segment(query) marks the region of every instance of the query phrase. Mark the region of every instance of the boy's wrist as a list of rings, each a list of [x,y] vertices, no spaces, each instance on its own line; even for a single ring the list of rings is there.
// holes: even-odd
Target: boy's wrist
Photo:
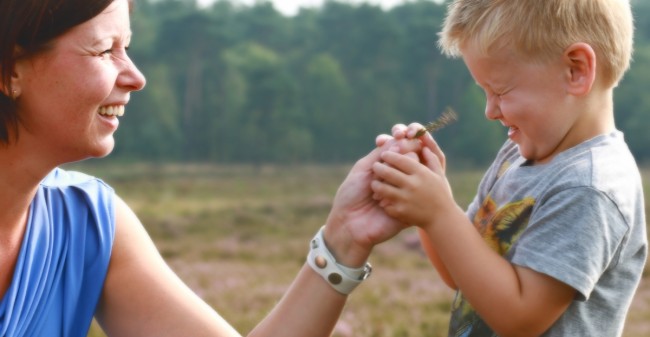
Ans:
[[[453,226],[458,224],[461,219],[467,219],[465,211],[458,205],[455,203],[443,209],[449,210],[444,212],[428,218],[430,220],[417,226],[428,233],[432,233],[441,231],[445,231],[445,227]]]

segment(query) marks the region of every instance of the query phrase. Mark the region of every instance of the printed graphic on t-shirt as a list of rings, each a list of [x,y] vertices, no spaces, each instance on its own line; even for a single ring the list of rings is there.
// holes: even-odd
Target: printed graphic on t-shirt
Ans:
[[[527,226],[535,202],[533,198],[527,197],[520,201],[507,204],[499,207],[489,195],[474,217],[473,223],[488,245],[502,256],[507,253]],[[459,291],[456,296],[452,305],[452,314],[448,336],[463,337],[480,336],[497,336],[478,315]]]

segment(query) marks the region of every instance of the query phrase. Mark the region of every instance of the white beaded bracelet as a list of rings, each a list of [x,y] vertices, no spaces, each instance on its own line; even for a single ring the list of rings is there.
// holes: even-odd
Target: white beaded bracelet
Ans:
[[[338,264],[326,246],[323,237],[323,226],[320,229],[311,241],[309,255],[308,253],[307,261],[311,268],[320,275],[337,291],[342,294],[347,295],[351,293],[361,282],[370,276],[372,269],[370,263],[366,262],[364,266],[360,268],[351,268]]]

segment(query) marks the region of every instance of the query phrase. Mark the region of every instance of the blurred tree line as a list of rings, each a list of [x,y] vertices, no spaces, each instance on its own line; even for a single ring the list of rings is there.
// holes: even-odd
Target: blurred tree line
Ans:
[[[114,156],[124,160],[173,161],[232,163],[351,162],[371,150],[376,134],[390,132],[390,127],[397,122],[428,121],[434,119],[449,105],[459,113],[460,121],[435,134],[448,157],[463,165],[487,165],[504,140],[506,132],[500,124],[484,120],[484,94],[476,85],[460,60],[446,58],[437,47],[437,38],[447,5],[423,0],[406,3],[386,11],[375,5],[359,5],[330,1],[315,9],[303,9],[293,16],[284,16],[269,2],[262,1],[247,7],[221,0],[206,8],[198,6],[195,0],[136,0],[136,8],[132,16],[133,41],[129,52],[148,80],[146,89],[133,95],[119,131]],[[616,91],[617,126],[624,131],[638,161],[650,160],[650,133],[645,129],[650,106],[650,33],[650,1],[633,0],[637,28],[635,58],[632,69]]]

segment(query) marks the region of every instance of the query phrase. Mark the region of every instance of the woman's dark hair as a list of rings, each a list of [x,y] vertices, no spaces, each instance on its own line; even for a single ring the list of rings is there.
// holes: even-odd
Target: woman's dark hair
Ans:
[[[52,41],[72,28],[89,20],[98,15],[115,0],[0,0],[0,79],[5,93],[0,95],[0,143],[8,144],[10,135],[17,138],[17,127],[18,119],[15,102],[12,96],[11,79],[14,67],[17,59],[31,56],[47,49]],[[10,130],[16,131],[10,134]]]

